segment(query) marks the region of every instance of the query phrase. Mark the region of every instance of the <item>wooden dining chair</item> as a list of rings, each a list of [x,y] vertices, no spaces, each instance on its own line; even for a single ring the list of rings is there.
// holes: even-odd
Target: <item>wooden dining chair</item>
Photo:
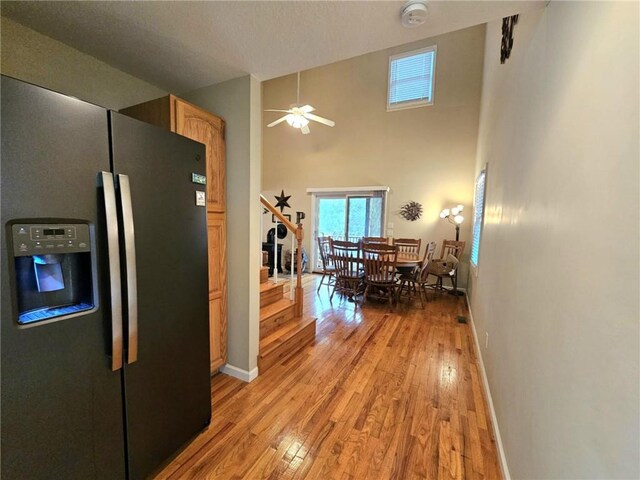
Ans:
[[[398,253],[408,253],[419,254],[421,245],[421,239],[416,239],[400,238],[393,240],[393,245],[398,246]]]
[[[393,244],[398,248],[398,254],[401,258],[404,255],[415,255],[417,260],[420,251],[421,239],[399,238],[393,240]],[[399,276],[400,284],[398,293],[398,297],[402,296],[403,291],[405,286],[412,287],[410,281],[414,278],[416,270],[418,270],[421,264],[415,264],[410,266],[406,266],[398,265],[397,268]],[[407,291],[410,297],[412,293],[409,288]]]
[[[397,262],[397,247],[389,245],[369,243],[371,244],[364,244],[362,250],[362,258],[364,269],[364,279],[365,289],[363,297],[363,303],[369,297],[388,300],[390,307],[392,307],[397,295],[396,260]]]
[[[428,271],[428,275],[432,275],[436,277],[436,282],[428,285],[435,290],[444,291],[443,278],[449,278],[454,290],[457,288],[457,267],[465,248],[466,242],[462,241],[444,240],[442,245],[440,258],[431,261]]]
[[[427,244],[422,261],[419,267],[410,275],[400,277],[400,289],[399,294],[400,296],[405,285],[406,285],[410,299],[414,294],[419,294],[422,308],[424,308],[424,302],[428,300],[427,295],[429,268],[435,254],[437,246],[436,242],[431,242]]]
[[[318,250],[322,265],[322,276],[317,289],[318,293],[323,284],[329,288],[334,285],[335,280],[334,276],[335,268],[329,257],[331,237],[327,236],[317,236]],[[325,278],[328,280],[325,282]]]
[[[385,237],[362,237],[362,243],[365,244],[375,243],[376,244],[387,244],[389,243],[387,238]]]
[[[330,239],[330,252],[329,257],[334,267],[334,273],[335,279],[330,299],[331,301],[336,291],[342,294],[348,295],[349,300],[354,300],[354,297],[363,292],[363,282],[364,274],[361,267],[360,246],[360,242],[341,241]]]

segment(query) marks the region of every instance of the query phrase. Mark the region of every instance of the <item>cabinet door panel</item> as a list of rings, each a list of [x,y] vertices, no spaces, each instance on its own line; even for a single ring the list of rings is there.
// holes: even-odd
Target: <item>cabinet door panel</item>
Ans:
[[[226,219],[224,213],[207,213],[207,221],[209,261],[208,263],[209,275],[210,328],[211,344],[211,360],[212,370],[226,362],[227,354],[226,309],[227,305],[226,278]]]
[[[209,301],[210,334],[210,358],[211,370],[212,372],[221,367],[226,361],[222,352],[222,345],[221,340],[222,336],[221,327],[221,307],[222,299],[220,298]]]
[[[221,119],[186,102],[175,98],[176,133],[187,137],[205,144],[207,152],[207,210],[211,212],[223,212],[225,208],[225,170],[224,123]]]

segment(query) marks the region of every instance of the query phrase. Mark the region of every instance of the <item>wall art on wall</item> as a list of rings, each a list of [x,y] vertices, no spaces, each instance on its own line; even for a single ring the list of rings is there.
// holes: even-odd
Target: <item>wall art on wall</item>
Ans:
[[[296,214],[296,222],[297,224],[301,224],[303,219],[305,219],[306,215],[305,213],[301,211],[297,211]]]
[[[502,27],[502,37],[501,46],[500,61],[502,65],[509,58],[513,45],[513,30],[518,21],[518,15],[514,15],[512,16],[503,18]]]
[[[275,197],[277,201],[275,206],[276,208],[280,208],[281,212],[283,212],[284,208],[291,208],[288,202],[292,195],[286,196],[283,189],[281,192],[280,196],[276,195],[273,197]]]
[[[272,216],[272,223],[280,222],[280,220],[276,218],[276,217],[273,213]],[[283,215],[287,220],[291,221],[291,214],[283,214]]]
[[[423,209],[422,205],[419,203],[414,201],[410,201],[401,207],[399,212],[400,216],[409,221],[416,221],[421,217]]]

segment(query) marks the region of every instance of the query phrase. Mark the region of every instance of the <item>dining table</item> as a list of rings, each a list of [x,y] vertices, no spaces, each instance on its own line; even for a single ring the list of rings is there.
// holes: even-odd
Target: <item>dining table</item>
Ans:
[[[398,252],[396,256],[396,267],[401,268],[418,266],[422,262],[418,253],[404,252]]]
[[[421,260],[418,253],[404,252],[398,252],[396,256],[396,270],[402,275],[409,275],[413,272],[415,268],[421,264]]]

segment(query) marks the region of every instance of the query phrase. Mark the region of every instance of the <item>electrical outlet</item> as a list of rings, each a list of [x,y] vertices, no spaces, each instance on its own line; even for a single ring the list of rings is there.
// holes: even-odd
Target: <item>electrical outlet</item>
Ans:
[[[485,348],[488,348],[489,334],[488,332],[485,332]]]
[[[392,222],[388,222],[387,227],[387,228],[392,230],[393,228],[394,230],[394,223]]]

